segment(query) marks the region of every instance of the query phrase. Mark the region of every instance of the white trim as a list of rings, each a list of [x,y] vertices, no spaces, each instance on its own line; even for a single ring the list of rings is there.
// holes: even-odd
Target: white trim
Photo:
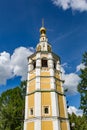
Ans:
[[[50,77],[50,85],[51,89],[55,89],[55,78],[54,77]]]
[[[40,68],[36,68],[36,76],[40,76]]]
[[[34,129],[35,130],[41,130],[42,129],[41,126],[41,120],[35,120],[34,124],[35,122]]]
[[[27,124],[24,120],[24,128],[22,129],[27,130]]]
[[[57,65],[56,66],[57,70],[59,70],[60,72],[61,68],[59,61],[57,61]]]
[[[50,68],[50,76],[54,76],[54,72],[53,68]]]
[[[36,67],[41,67],[41,62],[40,55],[41,57],[40,53],[37,53],[36,56]]]
[[[53,121],[53,130],[61,130],[60,125],[60,120],[59,122],[57,118],[56,120]]]
[[[52,116],[59,116],[58,101],[57,94],[55,92],[51,92],[51,99],[52,111]]]
[[[28,71],[32,71],[33,69],[33,64],[29,64],[28,67]]]
[[[48,62],[48,67],[50,68],[54,68],[53,60],[51,59],[49,59]]]
[[[27,85],[26,90],[26,94],[29,93],[29,83],[27,79]]]
[[[36,59],[40,58],[41,54],[39,53],[36,54]]]
[[[35,90],[40,89],[40,77],[36,77],[36,83]]]
[[[41,61],[42,60],[38,59],[36,61],[36,67],[41,67]]]
[[[28,71],[29,71],[33,70],[33,66],[32,59],[29,59],[28,62],[29,63],[28,66]]]
[[[35,117],[41,116],[41,93],[37,92],[36,91],[34,98],[35,108],[35,112],[34,110]]]
[[[52,53],[49,53],[48,55],[48,59],[52,58],[53,60],[53,56]]]
[[[29,118],[28,117],[28,96],[26,96],[25,99],[25,119]]]
[[[37,59],[39,60],[36,60],[36,80],[36,84],[35,89],[40,89],[40,77],[37,77],[38,76],[40,76],[40,68],[38,68],[37,67],[38,65],[40,67],[41,65],[41,60],[37,58],[40,58],[40,53],[37,53],[36,58]]]

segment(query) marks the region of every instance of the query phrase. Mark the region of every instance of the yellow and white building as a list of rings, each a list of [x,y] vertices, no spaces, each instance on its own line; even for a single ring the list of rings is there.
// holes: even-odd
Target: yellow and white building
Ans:
[[[52,48],[48,41],[46,34],[46,29],[43,27],[41,27],[40,30],[40,37],[39,42],[36,47],[36,53],[32,54],[29,58],[28,56],[28,75],[27,86],[25,102],[25,113],[24,130],[70,130],[69,125],[68,117],[67,112],[66,102],[64,93],[62,85],[61,71],[60,62],[60,57],[56,55],[56,54],[52,52]]]

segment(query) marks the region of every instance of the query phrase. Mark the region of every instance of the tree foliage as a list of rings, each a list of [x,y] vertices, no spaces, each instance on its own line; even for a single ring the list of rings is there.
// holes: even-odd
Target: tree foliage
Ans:
[[[73,112],[72,115],[69,114],[70,128],[72,130],[87,130],[87,121],[85,116],[83,114],[82,118],[81,116],[76,116]]]
[[[0,130],[22,130],[24,117],[24,96],[22,87],[16,87],[16,88],[8,90],[7,91],[2,93],[0,97]]]
[[[81,72],[81,74],[79,75],[81,79],[81,81],[78,86],[78,90],[80,94],[81,98],[80,103],[80,109],[84,110],[83,111],[83,114],[87,116],[87,53],[86,51],[83,55],[82,62],[85,66],[85,68],[80,70]]]

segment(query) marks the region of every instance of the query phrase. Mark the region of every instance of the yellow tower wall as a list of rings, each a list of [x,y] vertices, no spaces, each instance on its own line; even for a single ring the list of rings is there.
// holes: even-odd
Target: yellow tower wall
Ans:
[[[53,130],[53,125],[52,121],[49,121],[45,120],[47,121],[42,121],[42,130]]]
[[[27,126],[26,130],[34,130],[34,122],[29,122],[28,124],[27,122]]]

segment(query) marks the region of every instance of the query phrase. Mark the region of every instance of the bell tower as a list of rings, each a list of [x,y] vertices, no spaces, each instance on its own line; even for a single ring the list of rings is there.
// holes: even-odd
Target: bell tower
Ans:
[[[30,56],[28,58],[28,72],[27,85],[25,101],[25,113],[24,130],[70,130],[69,126],[69,122],[67,112],[66,102],[64,93],[62,85],[63,81],[61,76],[60,57],[56,55],[56,54],[52,52],[52,48],[50,44],[46,35],[46,29],[43,25],[40,29],[40,37],[39,42],[36,47],[36,52]]]

